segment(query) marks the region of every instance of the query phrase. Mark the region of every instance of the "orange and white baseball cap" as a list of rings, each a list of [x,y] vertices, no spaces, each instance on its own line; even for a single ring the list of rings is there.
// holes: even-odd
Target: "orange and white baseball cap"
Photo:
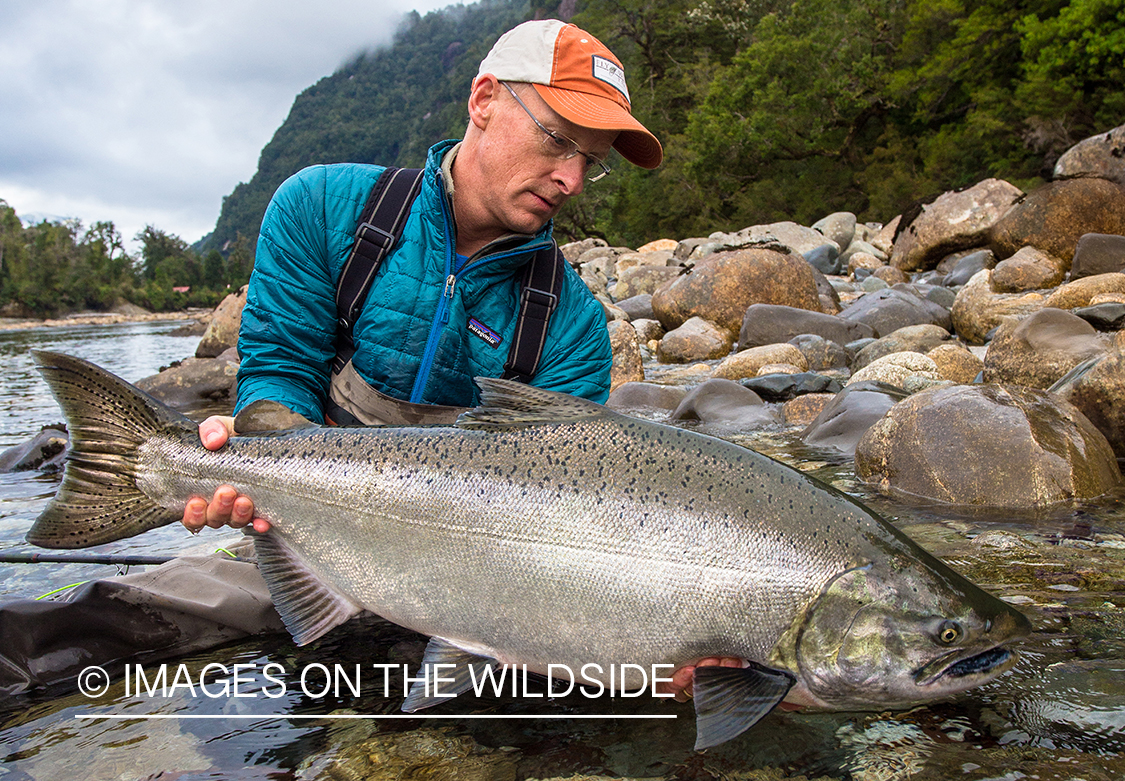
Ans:
[[[613,146],[625,159],[643,168],[656,168],[662,162],[662,148],[655,136],[633,117],[624,70],[619,60],[594,36],[573,25],[557,20],[537,20],[523,23],[502,35],[481,63],[477,78],[489,73],[501,81],[531,83],[549,107],[568,120],[585,128],[621,131]]]

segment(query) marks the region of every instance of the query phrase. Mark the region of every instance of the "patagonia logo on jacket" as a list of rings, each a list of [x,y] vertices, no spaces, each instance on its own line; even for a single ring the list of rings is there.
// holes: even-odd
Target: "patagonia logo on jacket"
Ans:
[[[493,347],[497,347],[502,341],[501,336],[475,318],[470,318],[468,322],[468,329],[471,333],[480,338]]]

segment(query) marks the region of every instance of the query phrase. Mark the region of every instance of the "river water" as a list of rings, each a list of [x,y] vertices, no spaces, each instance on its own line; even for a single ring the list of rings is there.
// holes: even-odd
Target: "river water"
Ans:
[[[1016,668],[997,681],[949,701],[902,713],[772,713],[744,736],[701,754],[691,750],[695,732],[693,706],[649,698],[589,697],[534,698],[544,685],[534,680],[520,696],[460,698],[419,718],[400,714],[402,675],[372,675],[372,665],[417,664],[425,639],[375,618],[356,621],[301,649],[284,634],[257,637],[164,664],[170,688],[143,688],[137,679],[114,681],[107,692],[91,699],[70,688],[0,700],[0,779],[345,779],[364,778],[511,779],[586,776],[693,779],[774,779],[803,776],[878,781],[905,779],[1113,779],[1125,777],[1125,500],[1121,493],[1037,519],[964,517],[897,504],[857,484],[848,461],[805,450],[790,430],[740,438],[743,443],[808,472],[858,497],[975,581],[1026,612],[1035,627]],[[30,348],[56,350],[87,358],[133,382],[193,353],[197,339],[170,335],[178,323],[161,322],[0,332],[0,450],[22,442],[61,416],[29,355]],[[57,474],[0,474],[0,551],[31,551],[22,536],[58,486]],[[0,564],[0,600],[31,599],[71,584],[118,573],[114,565]],[[178,524],[108,546],[105,551],[165,555],[214,549],[235,539],[228,530],[190,537]]]

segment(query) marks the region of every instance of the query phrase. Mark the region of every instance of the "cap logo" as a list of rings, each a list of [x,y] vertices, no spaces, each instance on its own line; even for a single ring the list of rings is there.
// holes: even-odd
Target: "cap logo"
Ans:
[[[624,71],[621,67],[607,58],[597,55],[593,55],[593,77],[615,88],[629,101],[629,96]]]

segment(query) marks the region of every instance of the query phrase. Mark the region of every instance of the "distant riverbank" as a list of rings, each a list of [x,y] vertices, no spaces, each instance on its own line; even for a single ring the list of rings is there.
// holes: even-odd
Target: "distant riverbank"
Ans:
[[[53,319],[34,319],[0,318],[0,331],[24,330],[38,328],[48,328],[79,325],[103,325],[132,322],[148,322],[182,320],[195,320],[205,324],[213,309],[196,308],[182,311],[154,313],[84,312]]]

